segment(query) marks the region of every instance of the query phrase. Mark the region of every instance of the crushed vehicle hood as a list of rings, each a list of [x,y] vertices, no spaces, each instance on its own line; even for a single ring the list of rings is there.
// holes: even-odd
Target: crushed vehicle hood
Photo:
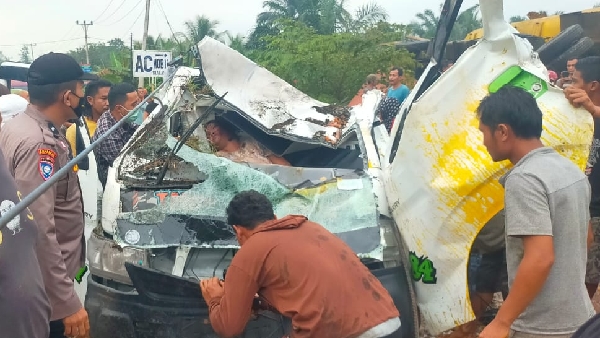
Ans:
[[[218,96],[227,93],[225,100],[247,116],[248,120],[260,127],[269,134],[276,135],[286,138],[296,139],[301,138],[304,142],[317,143],[332,147],[339,145],[344,139],[354,122],[348,107],[343,106],[329,105],[311,98],[269,71],[261,67],[235,50],[212,38],[206,36],[198,45],[201,58],[203,72],[207,83]],[[338,128],[328,125],[336,120],[342,126],[340,134]]]

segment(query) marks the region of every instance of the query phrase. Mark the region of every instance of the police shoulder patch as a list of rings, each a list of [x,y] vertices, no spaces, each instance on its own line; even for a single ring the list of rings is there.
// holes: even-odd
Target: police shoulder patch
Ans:
[[[40,156],[49,157],[53,159],[55,159],[57,156],[56,152],[54,150],[46,148],[40,148],[39,150],[38,148],[38,153]]]
[[[40,174],[44,180],[45,181],[46,181],[51,177],[54,172],[54,165],[53,161],[48,160],[50,159],[40,157],[39,161],[38,162],[38,167]]]

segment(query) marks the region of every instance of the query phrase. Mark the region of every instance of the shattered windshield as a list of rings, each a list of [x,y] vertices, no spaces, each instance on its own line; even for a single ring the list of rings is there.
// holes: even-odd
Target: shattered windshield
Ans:
[[[128,145],[118,169],[123,184],[121,193],[122,211],[117,220],[115,230],[115,240],[121,245],[145,247],[164,247],[186,245],[196,247],[237,247],[237,242],[230,226],[226,224],[225,209],[230,200],[239,192],[252,189],[264,194],[272,201],[277,216],[282,217],[291,214],[306,215],[310,220],[321,224],[344,240],[358,253],[366,254],[380,250],[381,243],[376,199],[370,176],[361,170],[348,169],[293,167],[239,163],[215,156],[211,150],[202,127],[197,128],[189,139],[175,155],[167,159],[178,141],[169,131],[174,113],[179,112],[184,131],[196,120],[202,117],[203,110],[195,108],[190,96],[180,92],[171,108],[144,124]],[[165,165],[168,169],[161,186],[156,184],[156,176]],[[165,102],[169,100],[167,92]]]

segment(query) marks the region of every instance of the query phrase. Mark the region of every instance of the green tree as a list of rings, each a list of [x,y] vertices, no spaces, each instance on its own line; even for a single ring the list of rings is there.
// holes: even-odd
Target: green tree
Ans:
[[[320,34],[332,34],[338,32],[364,32],[379,22],[387,20],[388,16],[386,11],[374,1],[360,6],[353,15],[347,11],[347,0],[268,0],[263,3],[264,12],[258,14],[256,25],[248,38],[246,47],[251,50],[265,48],[264,37],[278,35],[281,27],[277,24],[283,20],[289,20],[300,22],[313,29]]]
[[[247,53],[246,52],[245,39],[243,35],[239,34],[235,35],[235,36],[228,32],[227,33],[228,46],[233,49],[243,54]]]
[[[481,19],[479,15],[479,5],[475,5],[468,8],[462,12],[458,15],[450,36],[450,40],[462,40],[471,32],[482,27],[482,23]]]
[[[285,20],[277,23],[283,28],[280,34],[264,38],[267,44],[266,50],[254,51],[249,54],[252,59],[310,96],[325,102],[334,103],[347,103],[361,86],[366,75],[393,66],[399,66],[405,69],[408,74],[412,73],[416,65],[412,55],[404,50],[399,50],[387,43],[400,40],[404,37],[406,30],[404,26],[381,23],[362,34],[355,34],[346,32],[327,35],[320,34],[313,28],[294,20]]]
[[[113,83],[127,82],[132,83],[134,82],[131,66],[132,60],[130,55],[123,53],[112,52],[110,56],[110,66],[101,68],[97,68],[97,73],[100,77]]]
[[[219,21],[215,20],[210,20],[207,16],[201,15],[203,16],[196,16],[194,20],[189,20],[184,23],[185,29],[186,30],[183,35],[187,40],[190,44],[196,44],[200,41],[207,36],[214,38],[218,40],[222,40],[226,32],[221,32],[217,31],[217,26],[219,25]]]
[[[3,62],[8,60],[8,59],[3,52],[0,51],[0,62]]]
[[[426,10],[416,15],[416,20],[411,22],[410,27],[413,33],[423,38],[429,39],[433,39],[435,36],[439,20],[439,16],[435,14],[433,10],[427,8]]]
[[[268,22],[258,21],[257,23],[251,32],[246,43],[245,47],[250,50],[264,50],[268,44],[264,41],[264,37],[277,35],[280,31],[275,26]]]
[[[479,13],[479,5],[474,5],[459,13],[455,22],[450,36],[450,40],[461,40],[465,38],[468,33],[482,27],[482,22]],[[439,16],[433,10],[427,9],[421,13],[417,13],[415,21],[411,22],[410,27],[413,33],[423,38],[432,39],[435,37],[439,20]],[[441,11],[443,4],[439,6]]]
[[[516,15],[517,16],[512,16],[509,18],[509,22],[511,23],[520,22],[528,20],[528,18],[524,16]]]
[[[31,62],[30,53],[29,47],[27,45],[23,45],[20,51],[20,62],[26,63],[30,63]]]
[[[347,28],[353,21],[352,15],[346,10],[347,4],[347,0],[267,0],[262,4],[265,11],[259,14],[257,18],[257,26],[277,27],[277,22],[287,19],[300,22],[314,29],[319,33],[324,34],[330,34]]]
[[[370,28],[374,27],[376,25],[380,22],[388,20],[388,15],[386,10],[375,2],[365,4],[361,5],[356,11],[353,17],[351,17],[349,21],[346,25],[346,31],[355,32],[363,32]]]
[[[105,43],[90,43],[88,46],[89,50],[90,62],[93,67],[100,69],[109,67],[113,64],[112,55],[114,53],[118,55],[122,54],[128,56],[130,56],[131,51],[129,47],[125,46],[124,40],[118,39],[113,39]],[[81,63],[85,63],[86,59],[85,48],[83,46],[73,50],[66,52]]]
[[[318,12],[320,4],[320,0],[267,0],[263,2],[264,12],[259,13],[257,17],[257,24],[274,27],[279,20],[286,19],[302,22],[310,27],[317,29],[320,23],[320,19],[318,16]]]

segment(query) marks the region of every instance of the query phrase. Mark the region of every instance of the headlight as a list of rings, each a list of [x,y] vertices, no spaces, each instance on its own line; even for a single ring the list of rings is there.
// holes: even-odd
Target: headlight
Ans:
[[[89,263],[90,273],[100,277],[109,279],[130,285],[132,284],[124,264],[127,262],[145,267],[148,267],[147,251],[145,250],[129,247],[121,247],[115,244],[115,242],[92,233],[87,244],[87,256]]]

